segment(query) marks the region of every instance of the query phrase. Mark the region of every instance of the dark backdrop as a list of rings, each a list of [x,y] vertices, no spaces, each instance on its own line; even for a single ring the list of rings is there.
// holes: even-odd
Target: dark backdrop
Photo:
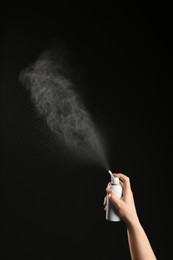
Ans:
[[[1,141],[2,164],[1,171],[3,194],[3,208],[1,212],[3,217],[3,259],[66,259],[70,257],[82,259],[100,259],[100,257],[113,257],[117,259],[130,259],[126,230],[123,222],[115,223],[108,223],[105,219],[105,213],[103,209],[103,202],[106,186],[109,179],[108,173],[98,165],[93,164],[70,157],[57,143],[47,127],[43,119],[39,117],[31,101],[29,94],[19,81],[19,72],[36,59],[41,52],[58,39],[63,40],[72,51],[74,68],[79,72],[78,86],[88,110],[100,130],[105,142],[110,167],[113,172],[122,172],[130,177],[139,216],[142,224],[147,234],[158,259],[168,259],[168,255],[172,255],[170,239],[172,235],[171,208],[172,203],[171,199],[172,143],[171,139],[172,103],[172,43],[171,39],[172,29],[172,18],[169,6],[119,6],[99,4],[99,6],[85,5],[81,7],[67,6],[63,7],[46,5],[39,8],[20,8],[2,9],[1,24],[1,61],[2,65],[1,88]]]

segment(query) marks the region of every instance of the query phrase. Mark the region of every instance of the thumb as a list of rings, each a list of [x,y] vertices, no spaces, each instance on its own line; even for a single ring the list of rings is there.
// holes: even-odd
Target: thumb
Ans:
[[[120,199],[119,199],[113,190],[109,189],[106,190],[108,196],[114,205],[117,207],[119,204]]]

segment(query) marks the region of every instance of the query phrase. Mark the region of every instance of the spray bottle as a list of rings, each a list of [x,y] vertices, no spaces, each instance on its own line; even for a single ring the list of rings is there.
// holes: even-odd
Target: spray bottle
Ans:
[[[106,218],[107,220],[116,222],[120,221],[120,217],[116,214],[116,208],[111,201],[107,195],[107,203],[106,214]],[[122,196],[122,188],[121,183],[118,177],[114,177],[111,171],[110,170],[108,171],[111,177],[111,182],[108,186],[109,189],[113,190],[116,194],[118,198],[121,198]]]

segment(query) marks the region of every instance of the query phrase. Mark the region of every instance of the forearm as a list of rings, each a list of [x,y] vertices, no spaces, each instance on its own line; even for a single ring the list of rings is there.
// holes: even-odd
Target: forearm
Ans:
[[[147,236],[145,232],[138,219],[132,223],[128,223],[127,226],[127,233],[129,245],[130,252],[131,254],[132,260],[156,260],[156,257],[153,251]]]

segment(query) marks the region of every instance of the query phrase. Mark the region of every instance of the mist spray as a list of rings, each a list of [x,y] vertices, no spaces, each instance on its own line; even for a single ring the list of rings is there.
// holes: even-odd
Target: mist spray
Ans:
[[[118,177],[114,177],[111,171],[110,170],[108,171],[111,177],[111,181],[108,186],[109,189],[113,190],[118,198],[121,198],[122,196],[122,188],[121,183]],[[107,201],[106,214],[106,218],[107,220],[117,222],[121,220],[119,216],[118,216],[116,212],[116,208],[111,201],[107,195]]]

